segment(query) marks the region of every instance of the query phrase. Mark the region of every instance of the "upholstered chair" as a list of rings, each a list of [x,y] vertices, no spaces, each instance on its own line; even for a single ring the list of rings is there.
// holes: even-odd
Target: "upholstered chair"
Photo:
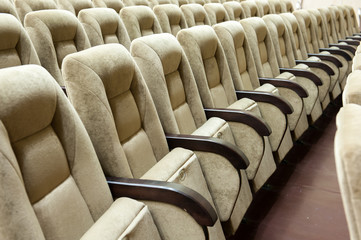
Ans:
[[[342,97],[344,107],[347,104],[353,103],[356,104],[361,105],[361,79],[361,70],[357,69],[348,75],[347,79],[347,83],[344,90]]]
[[[360,150],[361,148],[359,138],[360,130],[361,106],[354,104],[348,104],[339,110],[336,120],[337,130],[336,132],[334,145],[335,149],[335,159],[337,174],[343,205],[345,212],[350,238],[351,239],[360,239],[361,235],[360,231],[361,227],[359,220],[361,216],[360,207],[360,198],[361,198],[359,189],[360,175]]]
[[[123,8],[120,12],[120,16],[126,28],[131,41],[139,37],[148,35],[153,34],[162,33],[160,25],[152,9],[146,6],[132,6]]]
[[[255,1],[260,13],[259,15],[262,16],[269,14],[270,14],[270,6],[267,0],[257,0],[259,1]]]
[[[108,8],[93,8],[89,9],[85,9],[80,11],[78,17],[84,28],[90,42],[91,46],[93,46],[111,43],[119,43],[129,49],[130,45],[130,39],[128,35],[127,31],[118,13],[114,9]]]
[[[109,240],[133,238],[138,239],[161,239],[147,206],[140,202],[127,198],[126,192],[121,190],[130,184],[125,183],[121,186],[112,186],[123,194],[111,193],[88,135],[79,117],[57,83],[45,69],[36,65],[25,65],[0,70],[0,166],[0,199],[1,239],[52,239],[56,240],[67,239],[102,239]],[[142,193],[134,188],[135,192]]]
[[[166,4],[162,5],[154,6],[153,10],[164,33],[169,33],[174,35],[175,36],[181,29],[186,28],[188,27],[187,23],[183,14],[181,10],[177,5],[173,4]]]
[[[270,6],[270,13],[274,14],[278,14],[282,13],[282,5],[280,1],[281,0],[268,0],[268,2]]]
[[[241,117],[241,111],[233,110],[234,118],[229,118],[231,110],[223,109],[212,109],[204,110],[201,101],[195,81],[187,58],[178,41],[171,34],[161,34],[140,38],[131,43],[131,52],[141,70],[155,103],[165,133],[171,136],[176,135],[182,137],[214,137],[235,147],[243,143],[243,149],[251,163],[246,170],[229,166],[229,161],[224,152],[211,153],[208,149],[196,152],[207,180],[210,191],[215,198],[215,204],[227,235],[234,234],[252,198],[251,192],[248,183],[247,177],[251,180],[252,188],[256,191],[261,187],[267,177],[267,172],[275,168],[269,145],[264,148],[262,139],[255,130],[255,126],[251,127],[241,122],[252,116],[254,122],[261,120],[249,113],[244,113],[245,118]],[[262,158],[264,150],[267,157]],[[227,123],[224,119],[231,121]],[[259,158],[263,160],[261,164]],[[237,184],[241,180],[241,185]],[[220,115],[225,119],[219,118]]]
[[[181,148],[176,148],[170,151],[152,99],[139,70],[129,52],[119,44],[107,44],[94,47],[76,54],[69,55],[64,61],[64,74],[69,98],[78,113],[88,132],[104,172],[106,176],[113,177],[144,179],[155,181],[162,181],[166,183],[178,183],[201,194],[213,207],[213,202],[196,156],[192,151]],[[191,216],[195,214],[172,205],[150,201],[145,202],[149,207],[162,239],[205,239],[205,233],[209,232],[210,239],[225,239],[219,221],[208,222],[208,230]],[[171,195],[168,200],[173,200]]]
[[[209,18],[205,10],[202,5],[191,3],[193,4],[182,5],[181,8],[182,11],[186,20],[188,27],[192,27],[198,25],[211,25]]]
[[[205,4],[210,3],[218,3],[222,4],[224,2],[220,0],[205,0]]]
[[[223,5],[227,12],[230,19],[230,20],[234,20],[238,21],[246,17],[243,9],[240,3],[235,1],[227,1],[229,2],[224,2]]]
[[[256,2],[252,1],[242,1],[240,3],[242,7],[246,18],[253,17],[260,17],[261,15],[261,13],[257,6]]]
[[[281,67],[299,69],[311,72],[319,77],[322,83],[323,84],[319,85],[317,83],[306,77],[297,77],[299,78],[303,78],[298,80],[302,85],[309,92],[309,97],[305,101],[306,113],[311,116],[311,121],[314,122],[319,118],[322,113],[322,109],[326,108],[330,101],[330,97],[329,93],[330,87],[330,76],[324,71],[315,71],[314,73],[308,65],[311,63],[304,62],[296,64],[295,58],[293,54],[292,47],[288,30],[281,16],[273,14],[263,17],[263,21],[264,20],[270,33],[275,50],[275,54],[279,65]],[[313,63],[314,65],[319,64],[320,63]],[[317,105],[312,105],[313,102]],[[333,69],[328,68],[329,71]]]
[[[300,84],[298,77],[303,77],[303,71],[290,71],[290,69],[282,69],[282,73],[277,61],[273,44],[272,39],[265,23],[261,18],[248,18],[240,21],[245,31],[247,37],[249,41],[259,77],[276,78],[281,78],[287,80],[294,81]],[[288,91],[283,94],[291,94],[293,98],[286,97],[286,99],[293,99],[298,101],[289,102],[293,105],[294,114],[288,117],[290,129],[293,133],[295,139],[298,139],[308,127],[307,115],[304,97],[302,97],[292,91]],[[316,104],[311,102],[309,107],[312,111],[312,107]],[[296,77],[293,73],[300,75]]]
[[[281,12],[284,13],[292,13],[294,11],[294,7],[292,1],[290,0],[280,0],[281,6]]]
[[[178,0],[157,0],[157,4],[158,2],[157,6],[158,5],[173,4],[174,5],[179,6],[179,4]]]
[[[347,14],[347,22],[348,36],[350,36],[354,34],[360,35],[360,30],[359,25],[357,20],[357,16],[352,6],[348,5],[342,5],[338,7],[346,8],[349,11],[345,14]]]
[[[5,13],[13,15],[14,17],[20,21],[20,19],[17,12],[15,7],[13,3],[11,1],[7,0],[0,0],[0,13]]]
[[[122,0],[93,0],[93,3],[94,7],[99,8],[110,8],[114,9],[118,14],[120,11],[124,6],[124,4]]]
[[[202,6],[206,3],[205,0],[189,0],[187,1],[191,4],[198,4]]]
[[[203,6],[206,11],[210,21],[211,25],[213,25],[222,22],[229,21],[230,19],[226,10],[222,4],[220,3],[207,3]]]
[[[189,1],[187,0],[178,0],[179,7],[183,5],[189,4]]]
[[[69,11],[75,15],[76,16],[78,16],[78,13],[83,9],[92,8],[94,7],[92,1],[90,0],[56,0],[58,8],[61,9]]]
[[[64,81],[61,73],[62,63],[65,56],[71,53],[83,50],[90,47],[89,41],[84,29],[78,19],[68,11],[62,10],[43,10],[28,13],[25,18],[25,27],[33,43],[38,55],[41,65],[48,70],[51,75],[56,79],[60,86],[64,86]]]
[[[151,8],[151,9],[156,5],[158,5],[158,2],[155,0],[123,0],[123,2],[126,7],[131,6],[146,6]]]
[[[24,19],[26,14],[33,11],[36,11],[48,9],[57,9],[57,5],[55,1],[56,0],[40,0],[36,1],[30,0],[17,0],[13,3],[15,4],[16,10],[23,25],[24,23]]]
[[[1,51],[0,58],[0,68],[3,68],[21,65],[34,64],[41,65],[34,47],[27,33],[17,18],[10,14],[0,13],[0,37],[2,40],[0,46]]]

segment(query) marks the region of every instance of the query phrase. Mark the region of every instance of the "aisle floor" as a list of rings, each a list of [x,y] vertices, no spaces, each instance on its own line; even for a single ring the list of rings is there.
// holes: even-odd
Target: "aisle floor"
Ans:
[[[235,235],[231,240],[242,239],[267,240],[339,240],[349,239],[348,231],[337,179],[333,151],[333,142],[336,129],[335,118],[339,108],[333,104],[328,107],[319,121],[304,134],[301,141],[297,142],[266,186],[258,192],[243,222]]]

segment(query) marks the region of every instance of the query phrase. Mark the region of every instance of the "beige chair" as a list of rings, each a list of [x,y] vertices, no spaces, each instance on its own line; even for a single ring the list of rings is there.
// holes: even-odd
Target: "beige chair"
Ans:
[[[183,5],[189,4],[189,1],[187,0],[178,0],[179,7]]]
[[[246,18],[253,17],[260,17],[261,15],[260,10],[259,10],[257,5],[256,2],[252,1],[242,1],[240,3],[242,7]]]
[[[281,12],[284,13],[288,13],[286,12],[292,13],[294,11],[294,7],[292,1],[290,0],[280,0],[281,6]]]
[[[361,70],[355,70],[347,76],[347,83],[344,90],[342,97],[344,106],[351,103],[361,105],[361,76],[360,78]]]
[[[90,47],[89,41],[84,29],[78,19],[68,11],[62,10],[43,10],[41,11],[31,12],[25,16],[25,27],[33,43],[38,55],[41,65],[48,70],[51,75],[56,79],[60,86],[64,86],[64,81],[61,73],[62,63],[65,56],[71,53],[83,50]]]
[[[261,118],[261,114],[256,102],[250,99],[241,97],[237,97],[228,67],[227,60],[224,54],[223,49],[213,29],[208,26],[197,26],[199,27],[181,30],[176,37],[182,46],[190,64],[203,106],[206,108],[222,108],[248,111]],[[268,136],[252,130],[253,135],[246,133],[251,130],[249,126],[232,127],[233,123],[230,119],[229,122],[233,130],[234,134],[238,133],[242,135],[235,137],[236,143],[249,159],[250,163],[251,169],[260,164],[269,164],[269,166],[262,175],[262,182],[249,175],[249,179],[257,183],[258,186],[262,186],[275,169],[273,157],[268,151],[270,147]],[[293,144],[291,140],[282,145],[277,152],[281,159],[283,155],[287,153]],[[257,146],[261,151],[257,153],[249,146]],[[271,132],[276,132],[280,129],[272,129]],[[262,171],[261,167],[258,171]]]
[[[94,47],[85,51],[70,55],[65,59],[63,72],[70,100],[78,113],[88,132],[104,172],[106,176],[126,178],[144,179],[181,184],[185,187],[192,189],[200,194],[213,206],[213,201],[210,194],[197,158],[192,151],[181,148],[176,148],[169,152],[168,146],[151,97],[140,72],[129,52],[122,46],[118,44],[108,44]],[[224,239],[220,221],[208,223],[209,228],[203,228],[204,225],[192,218],[189,211],[172,205],[151,201],[146,201],[154,220],[163,239],[206,239],[205,233],[209,232],[210,239]],[[155,196],[160,199],[163,197],[154,192]]]
[[[151,8],[151,10],[154,6],[158,5],[158,2],[155,0],[123,0],[123,2],[126,7],[131,6],[146,6]]]
[[[282,0],[268,0],[268,2],[270,6],[270,13],[274,14],[278,14],[282,13],[282,5],[280,1]]]
[[[139,37],[158,33],[162,33],[160,25],[152,9],[146,6],[131,6],[123,8],[120,12],[120,16],[126,28],[131,41]]]
[[[361,107],[355,104],[348,104],[339,110],[336,121],[337,128],[334,145],[335,147],[335,158],[337,174],[342,199],[349,231],[350,239],[361,239],[361,232],[360,234],[361,225],[359,220],[361,216],[360,195],[360,170],[361,168],[359,158],[360,160],[360,150],[361,148],[359,139],[360,131]]]
[[[228,2],[224,2],[223,5],[227,12],[230,19],[230,20],[234,20],[238,21],[246,17],[244,13],[244,11],[240,3],[235,1],[230,1]]]
[[[19,21],[13,15],[4,13],[0,13],[0,37],[2,40],[0,46],[0,68],[3,68],[21,65],[30,64],[34,64],[41,65],[34,47],[27,33]]]
[[[57,5],[55,1],[53,0],[39,0],[35,1],[31,0],[17,0],[14,2],[16,9],[16,10],[23,25],[24,23],[24,19],[26,14],[30,12],[35,11],[50,9],[57,9]]]
[[[183,50],[178,41],[171,34],[161,34],[140,38],[132,42],[131,52],[139,67],[146,81],[154,101],[165,133],[172,136],[176,134],[183,138],[203,136],[201,138],[214,137],[235,147],[236,141],[238,146],[246,138],[248,146],[243,148],[249,152],[250,164],[246,170],[229,166],[229,161],[224,152],[210,152],[211,149],[198,150],[196,153],[199,159],[211,193],[214,197],[216,208],[225,231],[227,235],[234,234],[238,227],[252,199],[252,194],[248,183],[247,176],[252,179],[252,187],[256,191],[262,186],[264,178],[261,169],[268,168],[266,159],[259,165],[258,158],[262,158],[264,149],[267,155],[272,152],[269,147],[265,149],[256,141],[263,139],[254,131],[258,127],[245,125],[241,121],[251,117],[253,122],[260,120],[247,112],[242,118],[239,111],[222,110],[208,109],[205,114],[191,68]],[[229,120],[232,114],[236,114],[229,123],[218,117],[216,113]],[[270,168],[275,168],[271,158]],[[247,130],[243,134],[242,129]],[[256,140],[250,139],[255,136]],[[248,148],[252,145],[253,149]]]
[[[180,8],[177,6],[173,4],[167,4],[163,5],[159,5],[154,7],[153,10],[164,33],[170,33],[174,35],[175,37],[179,30],[189,27],[188,26],[184,16]]]
[[[58,8],[61,9],[69,11],[75,15],[76,16],[78,16],[78,13],[83,9],[92,8],[94,7],[92,1],[90,0],[56,0]]]
[[[172,4],[178,6],[179,6],[179,4],[178,0],[157,0],[157,5]]]
[[[298,81],[300,76],[296,76],[292,73],[298,74],[297,71],[292,71],[293,73],[289,72],[289,69],[281,72],[276,58],[275,51],[271,37],[266,25],[261,18],[248,18],[240,21],[246,33],[255,62],[257,71],[260,77],[275,78],[281,78],[287,80],[294,81],[300,84],[303,83]],[[288,91],[283,93],[293,95],[285,98],[289,99],[297,99],[297,101],[290,102],[294,110],[294,113],[288,117],[290,129],[294,133],[294,138],[297,139],[308,129],[308,123],[305,102],[305,100],[293,91]],[[310,105],[310,111],[315,104],[311,102]]]
[[[303,100],[305,101],[306,113],[311,116],[311,121],[314,122],[321,116],[323,108],[327,106],[330,101],[329,91],[330,85],[330,78],[327,72],[318,71],[314,72],[309,67],[307,62],[296,64],[295,57],[294,58],[289,32],[281,16],[273,13],[262,18],[266,24],[272,39],[278,64],[281,67],[304,70],[318,76],[321,83],[314,81],[310,78],[298,76],[298,82],[308,91],[309,97]],[[314,63],[320,65],[322,64]]]
[[[205,0],[188,0],[189,3],[192,4],[190,3],[194,4],[198,4],[202,6],[206,3]]]
[[[85,9],[80,11],[78,17],[79,20],[82,24],[89,39],[91,46],[93,46],[111,43],[119,43],[129,49],[130,45],[130,39],[123,23],[118,13],[114,9],[108,8],[94,8],[90,9]]]
[[[0,199],[1,239],[102,239],[109,240],[133,238],[138,239],[161,239],[147,206],[141,203],[126,197],[126,191],[121,191],[131,184],[124,182],[117,182],[125,186],[111,184],[116,190],[111,194],[97,157],[85,128],[72,106],[61,90],[57,83],[45,69],[36,65],[27,65],[0,70],[0,120],[0,184],[1,188]],[[119,198],[117,191],[123,192],[123,197]]]
[[[226,10],[222,4],[220,3],[206,3],[204,6],[205,11],[206,11],[210,21],[211,25],[213,25],[222,22],[229,21],[230,19]]]
[[[209,18],[205,10],[201,4],[191,4],[183,5],[180,7],[183,13],[187,23],[188,27],[192,27],[198,25],[211,25]]]
[[[348,10],[346,14],[347,14],[347,22],[348,36],[350,36],[353,34],[360,34],[360,28],[357,20],[357,16],[355,12],[353,7],[349,5],[343,5],[339,7],[341,7],[345,8]]]
[[[94,7],[99,8],[110,8],[114,9],[118,14],[120,11],[124,6],[124,4],[122,0],[93,0],[93,3]]]
[[[271,8],[270,10],[270,6],[267,0],[257,0],[259,1],[255,1],[259,10],[260,14],[258,15],[263,16],[269,14],[270,14]]]
[[[0,0],[0,13],[5,13],[13,15],[14,17],[20,21],[20,19],[17,12],[15,7],[13,3],[11,1],[7,0]]]

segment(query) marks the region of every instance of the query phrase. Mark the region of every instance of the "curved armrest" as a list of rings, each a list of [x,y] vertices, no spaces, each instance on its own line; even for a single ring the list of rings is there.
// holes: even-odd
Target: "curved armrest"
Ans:
[[[291,114],[293,111],[293,107],[283,98],[279,96],[272,94],[268,92],[254,91],[243,90],[241,91],[236,91],[237,97],[239,99],[244,98],[248,98],[253,100],[257,102],[264,102],[269,103],[275,106],[281,110],[284,114]]]
[[[274,85],[275,87],[279,87],[288,88],[297,93],[301,98],[305,98],[309,96],[307,90],[303,88],[300,84],[296,83],[296,82],[285,79],[279,78],[267,78],[261,77],[260,79],[259,77],[259,82],[262,84],[268,83]]]
[[[359,33],[353,33],[353,36],[361,36],[361,32]]]
[[[188,212],[195,220],[199,224],[203,226],[213,226],[217,219],[217,215],[214,209],[208,201],[201,195],[197,192],[180,184],[173,183],[169,182],[150,180],[137,179],[114,177],[107,177],[107,181],[111,191],[113,198],[126,197],[133,198],[139,200],[144,200],[162,202],[174,205]]]
[[[279,69],[281,73],[286,72],[288,72],[294,74],[296,76],[304,77],[309,79],[314,82],[317,86],[319,86],[323,85],[322,81],[321,80],[317,75],[310,71],[300,69],[286,68],[279,68]]]
[[[228,160],[232,164],[234,168],[238,170],[247,168],[249,164],[249,160],[241,150],[236,146],[224,140],[213,137],[202,136],[194,135],[172,134],[166,134],[166,138],[168,143],[169,148],[172,149],[178,147],[182,147],[194,151],[198,151],[209,152],[217,154],[222,156]]]
[[[308,53],[309,58],[310,57],[315,56],[321,59],[322,60],[328,61],[333,62],[331,63],[335,64],[335,66],[339,68],[343,66],[343,65],[336,57],[326,54],[322,54]]]
[[[330,67],[326,64],[322,62],[313,61],[303,60],[295,60],[296,62],[296,64],[304,64],[310,67],[315,68],[319,68],[323,70],[329,75],[333,75],[335,74],[332,68]]]
[[[346,37],[346,39],[342,39],[338,40],[339,44],[340,42],[344,42],[350,45],[358,46],[360,43],[360,39],[361,41],[360,37]]]
[[[347,50],[351,52],[353,54],[355,54],[356,49],[350,45],[342,44],[329,44],[330,47],[335,46],[342,50]]]
[[[325,48],[321,48],[318,50],[323,51],[327,51],[331,53],[332,54],[336,54],[341,56],[347,60],[348,61],[352,60],[350,56],[351,55],[349,55],[345,52],[343,50],[337,49]]]
[[[266,122],[262,119],[250,113],[245,111],[232,109],[217,108],[215,109],[204,109],[207,118],[216,117],[218,117],[225,120],[226,121],[237,122],[245,124],[251,127],[261,136],[269,136],[272,132],[270,128]]]

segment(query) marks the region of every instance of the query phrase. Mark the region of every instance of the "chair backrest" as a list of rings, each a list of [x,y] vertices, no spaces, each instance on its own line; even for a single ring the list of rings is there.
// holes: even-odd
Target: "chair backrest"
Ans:
[[[110,8],[114,9],[117,13],[124,7],[124,4],[122,0],[93,0],[93,3],[94,7],[101,8]]]
[[[360,130],[361,106],[354,104],[348,104],[339,110],[336,120],[337,130],[336,132],[334,146],[335,144],[335,158],[337,174],[339,184],[348,227],[350,235],[350,239],[360,239],[361,235],[360,231],[361,227],[359,219],[361,218],[359,184],[361,175],[360,170],[361,169],[359,160],[360,158],[360,150],[361,148],[359,138],[360,134]]]
[[[114,9],[108,8],[93,8],[91,9],[85,9],[80,11],[78,18],[82,24],[86,32],[90,42],[91,46],[93,46],[111,43],[119,43],[123,45],[128,49],[130,48],[130,39],[123,23],[118,13]]]
[[[157,5],[171,4],[178,6],[179,6],[178,0],[157,0],[157,4],[158,3]],[[155,4],[154,8],[156,6]]]
[[[206,122],[206,118],[196,84],[188,61],[183,50],[175,37],[169,34],[161,34],[158,36],[149,36],[145,38],[139,38],[132,43],[131,52],[141,71],[152,95],[157,97],[153,97],[157,110],[165,132],[175,134],[190,134]]]
[[[344,7],[348,9],[348,13],[349,19],[348,18],[349,23],[348,24],[349,32],[352,33],[356,33],[360,32],[360,30],[359,25],[357,20],[357,16],[355,12],[353,7],[349,5],[342,5],[342,7]]]
[[[92,8],[94,7],[92,1],[90,0],[57,0],[57,5],[59,9],[61,9],[69,11],[75,15],[76,16],[78,16],[78,13],[83,9]]]
[[[157,0],[123,0],[123,2],[126,7],[131,6],[146,6],[151,8],[151,9],[156,5],[159,3],[155,1]]]
[[[153,34],[162,33],[160,25],[152,9],[146,6],[131,6],[123,8],[120,12],[120,16],[126,28],[131,41],[139,37]]]
[[[316,41],[317,37],[315,29],[316,29],[313,25],[314,23],[311,18],[310,13],[306,10],[303,9],[299,10],[295,10],[293,13],[297,20],[303,36],[306,47],[307,52],[310,53],[319,53],[319,48],[317,40]]]
[[[57,5],[55,1],[53,0],[35,0],[37,1],[31,0],[15,0],[14,5],[15,3],[16,10],[22,23],[24,24],[24,19],[26,14],[33,11],[43,10],[50,9],[57,9]]]
[[[57,83],[45,69],[36,65],[25,65],[0,70],[0,100],[1,104],[0,113],[0,158],[1,162],[0,173],[1,199],[2,239],[28,238],[33,239],[79,239],[110,206],[113,200],[97,157],[88,135],[80,119]]]
[[[336,6],[331,6],[329,7],[328,7],[331,12],[332,18],[333,18],[336,29],[337,38],[340,39],[344,39],[346,36],[346,24],[344,21],[343,13],[342,10],[338,9],[340,8]]]
[[[90,47],[89,41],[84,29],[78,19],[68,11],[62,10],[43,10],[41,11],[31,12],[26,15],[25,20],[25,27],[33,43],[42,66],[46,68],[49,72],[57,81],[62,86],[64,86],[64,82],[61,74],[62,62],[65,56],[71,53],[83,50]]]
[[[337,6],[337,7],[342,14],[343,19],[342,21],[344,24],[344,31],[346,36],[352,36],[353,33],[352,28],[353,27],[349,26],[351,23],[351,16],[349,11],[347,7],[345,6],[339,5],[341,6]]]
[[[20,21],[20,19],[17,12],[15,7],[13,3],[11,1],[7,0],[0,0],[0,13],[5,13],[13,15],[14,17]]]
[[[163,5],[158,5],[153,8],[153,10],[158,20],[163,32],[166,33],[170,33],[174,35],[175,36],[180,30],[188,27],[187,23],[183,14],[181,10],[177,5],[171,4],[165,4]]]
[[[179,7],[183,5],[189,4],[189,1],[187,0],[178,0]]]
[[[0,68],[4,68],[13,66],[29,64],[36,64],[41,65],[34,47],[27,33],[19,21],[14,16],[10,14],[0,13],[0,39],[3,39],[0,43]]]
[[[315,27],[316,37],[319,48],[323,48],[328,47],[329,42],[327,28],[319,10],[315,9],[310,9],[308,10],[309,12],[311,17],[311,21],[313,21],[313,26]]]
[[[336,43],[338,42],[336,30],[335,24],[333,20],[332,15],[329,9],[327,8],[319,8],[318,10],[320,13],[326,29],[325,33],[326,32],[328,36],[328,42],[331,43]]]
[[[197,4],[202,5],[202,7],[205,3],[205,0],[188,0],[189,3],[192,4],[190,3]]]
[[[269,11],[273,14],[278,14],[282,13],[282,5],[280,1],[281,0],[268,0],[270,7],[271,11]]]
[[[242,26],[242,25],[235,21],[230,21],[222,23],[213,26],[213,27],[217,35],[224,50],[230,70],[233,82],[236,90],[252,90],[260,86],[258,79],[257,71],[249,44],[248,39]]]
[[[213,25],[222,22],[228,21],[230,20],[227,12],[223,5],[220,3],[207,3],[203,6],[206,11],[210,21],[211,25]]]
[[[198,4],[185,4],[187,5],[182,5],[181,8],[182,11],[186,20],[188,27],[191,27],[199,25],[211,25],[209,18],[203,6]]]
[[[163,157],[169,152],[165,137],[151,97],[140,72],[129,52],[119,44],[108,44],[99,46],[68,56],[64,62],[64,75],[69,97],[83,122],[88,132],[106,176],[129,177],[140,178]]]
[[[256,1],[256,3],[260,13],[259,15],[262,16],[269,14],[270,14],[271,8],[270,10],[270,6],[267,0],[260,0]]]
[[[281,12],[284,13],[288,13],[286,12],[292,13],[294,11],[294,7],[292,1],[290,0],[280,0],[281,6]]]
[[[277,77],[280,73],[275,51],[271,37],[268,29],[266,24],[262,18],[247,18],[240,21],[245,31],[249,41],[252,52],[255,62],[258,74],[261,77]]]
[[[252,1],[242,1],[240,3],[244,11],[246,18],[252,17],[256,17],[256,16],[260,17],[261,15],[259,14],[261,14],[258,8],[256,3]]]
[[[243,9],[240,3],[235,1],[231,1],[227,2],[224,2],[223,5],[227,12],[230,19],[230,20],[234,20],[238,21],[246,17]]]
[[[205,0],[205,4],[208,3],[221,3],[224,1],[218,0]]]
[[[237,101],[233,83],[224,52],[215,32],[210,26],[199,26],[181,30],[176,37],[182,46],[191,66],[194,77],[198,87],[202,102],[204,107],[209,108],[225,108]]]
[[[269,14],[271,15],[264,16],[263,19],[265,22],[271,35],[272,41],[274,46],[277,59],[279,66],[288,68],[293,67],[296,65],[290,38],[290,35],[286,26],[281,16],[277,14]]]

